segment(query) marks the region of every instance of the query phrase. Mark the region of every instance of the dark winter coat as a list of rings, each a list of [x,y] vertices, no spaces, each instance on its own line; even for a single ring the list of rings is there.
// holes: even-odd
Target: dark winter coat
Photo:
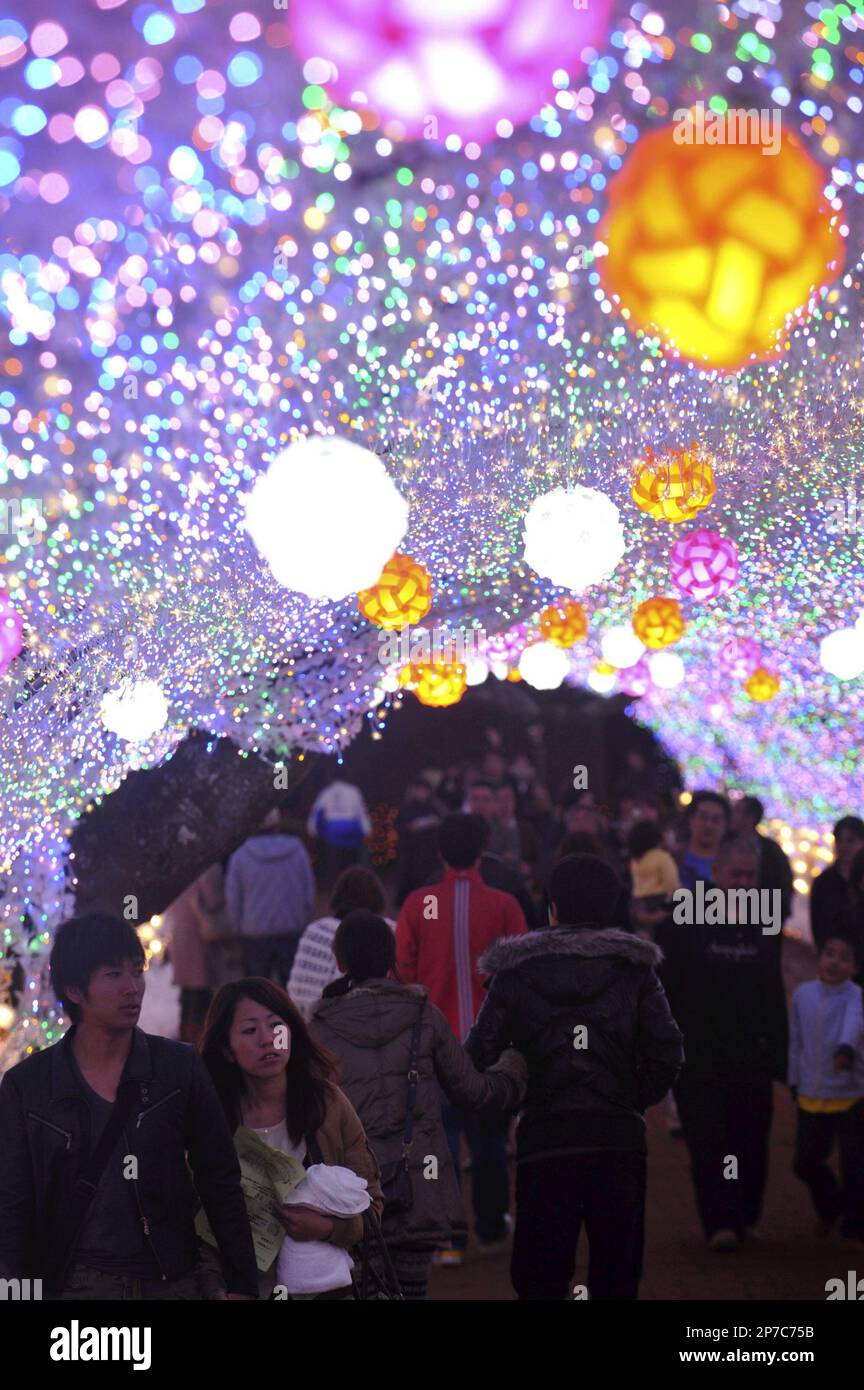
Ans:
[[[133,1154],[138,1158],[138,1177],[129,1180],[150,1250],[165,1279],[181,1278],[195,1269],[198,1251],[194,1222],[200,1199],[219,1243],[229,1291],[257,1296],[258,1284],[254,1250],[240,1182],[240,1168],[221,1105],[201,1060],[190,1046],[136,1030],[117,1093],[134,1087],[135,1103],[114,1155]],[[0,1276],[45,1278],[49,1294],[56,1291],[69,1264],[78,1232],[73,1222],[73,1190],[90,1152],[90,1109],[69,1061],[73,1029],[58,1043],[25,1059],[5,1073],[0,1088]]]
[[[413,1141],[409,1164],[414,1204],[410,1211],[384,1217],[383,1228],[387,1242],[430,1248],[448,1244],[467,1229],[458,1183],[441,1118],[439,1084],[454,1105],[464,1109],[515,1109],[524,1091],[525,1065],[510,1052],[485,1076],[476,1072],[439,1009],[429,1002],[425,988],[382,979],[367,981],[343,994],[324,998],[313,1013],[309,1027],[316,1039],[341,1061],[340,1085],[355,1107],[380,1167],[401,1157],[405,1117],[411,1032],[421,1010],[423,1014],[418,1055],[419,1079],[414,1110]]]
[[[528,1066],[528,1091],[516,1134],[519,1161],[551,1155],[609,1149],[645,1151],[644,1109],[660,1100],[672,1084],[683,1061],[681,1037],[654,969],[662,957],[655,944],[613,929],[558,927],[495,942],[480,959],[478,968],[492,975],[488,995],[465,1047],[477,1067],[488,1067],[506,1046],[522,1052]]]

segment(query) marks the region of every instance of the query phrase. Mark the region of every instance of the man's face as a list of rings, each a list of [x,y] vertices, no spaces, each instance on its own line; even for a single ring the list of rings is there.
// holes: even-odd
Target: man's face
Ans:
[[[752,835],[757,823],[743,800],[739,800],[732,805],[730,823],[734,835],[739,836]]]
[[[117,1031],[128,1030],[137,1025],[145,990],[144,963],[140,960],[127,959],[120,963],[101,966],[91,975],[86,993],[75,987],[69,987],[69,997],[81,1010],[82,1022]]]
[[[482,816],[488,822],[492,821],[495,811],[496,798],[492,789],[484,786],[474,785],[469,788],[468,795],[468,809],[470,813]]]
[[[742,889],[747,890],[759,887],[760,868],[758,859],[749,853],[743,852],[729,855],[715,866],[714,876],[716,886],[724,891]]]
[[[864,847],[864,841],[853,829],[844,828],[835,839],[835,852],[836,862],[839,866],[848,871],[854,857],[858,850]]]
[[[568,833],[582,832],[594,835],[600,833],[600,815],[592,794],[588,791],[577,803],[567,808],[564,815],[564,824]]]
[[[726,818],[721,806],[712,802],[700,802],[691,816],[690,827],[690,844],[704,853],[716,850],[724,836],[726,831]]]

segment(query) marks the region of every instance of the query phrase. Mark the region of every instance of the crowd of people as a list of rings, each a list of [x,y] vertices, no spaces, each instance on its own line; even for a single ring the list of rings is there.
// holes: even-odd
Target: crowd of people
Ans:
[[[412,774],[397,815],[397,862],[382,878],[369,862],[370,817],[360,789],[335,774],[299,822],[296,807],[275,813],[222,865],[211,865],[166,912],[165,926],[181,1002],[180,1043],[137,1028],[145,985],[144,952],[133,925],[104,916],[77,917],[59,927],[50,961],[54,989],[73,1025],[60,1042],[13,1067],[0,1084],[0,1277],[41,1278],[54,1298],[424,1299],[431,1265],[458,1267],[472,1231],[481,1248],[511,1250],[511,1281],[520,1300],[568,1299],[582,1226],[589,1243],[588,1291],[594,1300],[635,1300],[643,1267],[647,1107],[664,1103],[669,1134],[688,1145],[697,1212],[710,1250],[729,1254],[757,1236],[768,1173],[775,1082],[789,1086],[797,1111],[794,1170],[810,1192],[819,1230],[864,1245],[864,821],[849,814],[834,825],[835,861],[815,880],[810,900],[816,974],[787,1000],[782,975],[783,933],[762,931],[733,907],[722,921],[676,921],[673,905],[680,890],[719,888],[733,904],[754,889],[777,892],[783,922],[793,913],[793,874],[783,851],[764,831],[761,801],[707,790],[677,798],[660,763],[629,753],[608,807],[572,772],[559,785],[539,727],[514,751],[491,731],[477,757]],[[462,1187],[470,1169],[470,1216]]]

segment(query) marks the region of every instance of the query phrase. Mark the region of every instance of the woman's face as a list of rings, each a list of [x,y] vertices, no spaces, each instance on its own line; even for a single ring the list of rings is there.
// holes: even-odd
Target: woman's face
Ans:
[[[277,1014],[270,1011],[266,1006],[247,998],[241,998],[236,1007],[229,1035],[228,1056],[246,1076],[259,1079],[275,1076],[286,1070],[291,1050],[291,1033],[289,1025]]]

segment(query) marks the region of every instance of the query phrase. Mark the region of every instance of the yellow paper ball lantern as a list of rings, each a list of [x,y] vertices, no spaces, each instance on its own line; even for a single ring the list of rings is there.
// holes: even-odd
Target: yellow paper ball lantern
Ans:
[[[759,667],[744,681],[743,688],[750,698],[755,701],[761,703],[767,702],[774,698],[780,689],[780,681],[777,675],[763,667]]]
[[[397,552],[388,561],[375,585],[358,593],[358,606],[362,615],[379,628],[397,630],[419,622],[429,613],[432,605],[432,579],[425,567],[408,555]]]
[[[649,447],[646,451],[644,459],[637,467],[631,490],[631,497],[640,509],[653,517],[675,523],[691,520],[702,510],[709,506],[715,495],[714,471],[712,461],[694,441],[684,448],[671,448],[659,456]]]
[[[669,646],[678,641],[685,631],[685,623],[680,606],[674,598],[662,596],[648,598],[638,606],[633,616],[632,625],[634,632],[648,649],[659,650]]]
[[[786,316],[801,313],[812,291],[832,281],[842,268],[843,244],[839,228],[822,192],[825,176],[794,135],[781,131],[776,151],[770,153],[757,132],[740,128],[742,112],[717,113],[697,108],[687,117],[641,138],[609,189],[608,211],[598,232],[609,253],[600,263],[607,292],[617,297],[635,324],[662,337],[688,360],[731,371],[754,355],[762,357],[775,353]]]
[[[541,613],[539,623],[543,638],[557,646],[567,649],[586,638],[588,631],[588,618],[584,607],[574,600],[566,600],[559,604],[547,606]]]
[[[445,707],[458,703],[467,688],[467,672],[464,664],[457,662],[450,663],[440,662],[421,662],[410,664],[403,672],[403,684],[407,684],[422,704],[434,707]]]

